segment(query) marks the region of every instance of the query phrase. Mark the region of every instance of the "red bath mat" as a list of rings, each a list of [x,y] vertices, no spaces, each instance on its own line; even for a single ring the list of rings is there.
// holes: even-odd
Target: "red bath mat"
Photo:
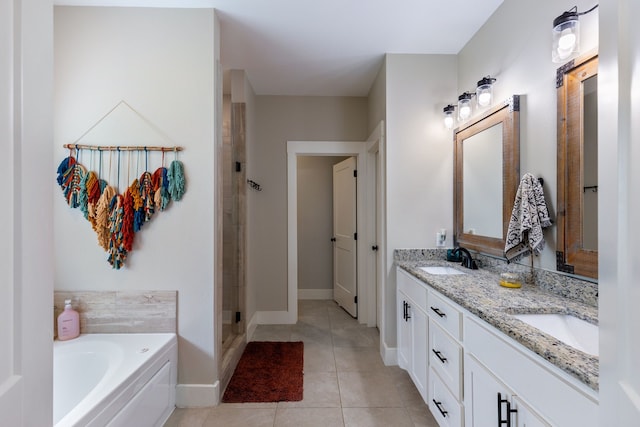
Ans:
[[[249,342],[246,347],[227,387],[222,400],[227,403],[260,402],[301,401],[303,397],[303,355],[304,351],[303,342]]]

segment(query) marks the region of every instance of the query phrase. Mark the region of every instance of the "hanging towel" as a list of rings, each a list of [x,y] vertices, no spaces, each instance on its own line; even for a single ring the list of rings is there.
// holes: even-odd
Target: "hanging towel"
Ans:
[[[505,256],[508,262],[516,261],[531,254],[539,255],[544,247],[544,238],[542,229],[551,225],[547,208],[544,197],[542,185],[532,174],[527,173],[521,179],[515,200],[508,229],[505,247]]]

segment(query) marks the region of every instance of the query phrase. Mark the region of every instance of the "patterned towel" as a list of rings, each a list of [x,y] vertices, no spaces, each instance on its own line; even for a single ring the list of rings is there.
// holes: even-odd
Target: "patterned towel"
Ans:
[[[505,247],[505,256],[508,262],[513,262],[531,254],[539,255],[544,247],[544,238],[542,229],[551,225],[547,208],[544,197],[542,185],[532,174],[527,173],[521,179],[515,200],[508,229]]]

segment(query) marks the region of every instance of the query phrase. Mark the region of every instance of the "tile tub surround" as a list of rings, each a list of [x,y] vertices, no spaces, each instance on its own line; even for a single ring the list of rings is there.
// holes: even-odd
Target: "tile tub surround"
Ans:
[[[139,291],[54,291],[54,319],[63,311],[65,299],[71,299],[73,308],[80,314],[80,333],[176,333],[177,291]],[[57,331],[57,326],[54,320],[54,336]]]
[[[498,273],[486,269],[474,270],[464,270],[465,275],[430,275],[419,269],[419,267],[433,265],[450,266],[455,264],[442,260],[436,260],[428,258],[418,259],[412,256],[410,260],[395,260],[396,264],[412,275],[515,340],[551,363],[587,385],[594,390],[598,391],[599,358],[574,349],[569,346],[513,317],[512,314],[531,313],[560,313],[569,314],[596,324],[598,320],[598,312],[596,307],[574,299],[563,297],[540,286],[524,283],[521,289],[508,289],[500,286]]]

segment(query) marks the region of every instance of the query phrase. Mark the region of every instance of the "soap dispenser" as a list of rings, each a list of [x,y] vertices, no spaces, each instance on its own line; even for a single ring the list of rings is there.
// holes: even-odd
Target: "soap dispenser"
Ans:
[[[80,329],[79,326],[79,313],[73,309],[71,304],[71,300],[67,299],[65,302],[65,310],[57,317],[58,339],[62,341],[69,340],[78,337]]]

